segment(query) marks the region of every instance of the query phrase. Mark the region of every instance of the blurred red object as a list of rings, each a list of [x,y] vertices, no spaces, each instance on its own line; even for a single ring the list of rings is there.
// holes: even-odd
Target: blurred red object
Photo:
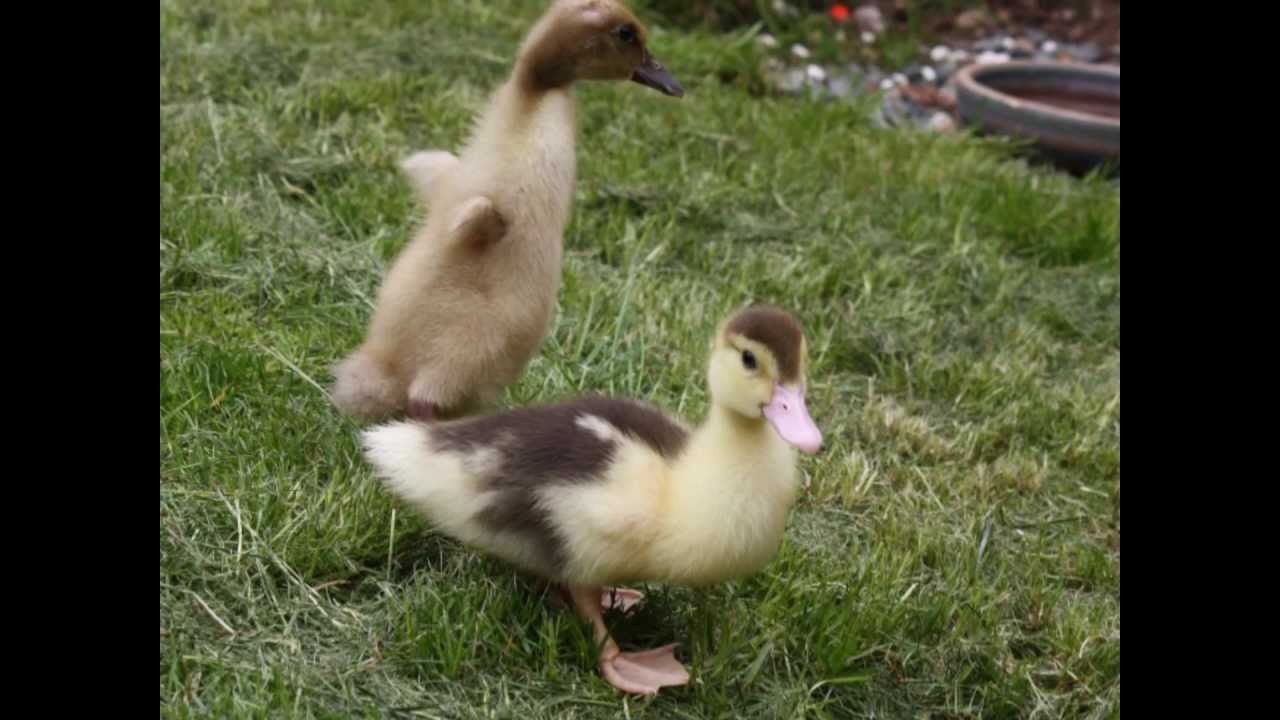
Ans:
[[[836,3],[831,7],[830,12],[831,17],[837,22],[842,22],[846,21],[850,13],[848,7],[840,3]]]

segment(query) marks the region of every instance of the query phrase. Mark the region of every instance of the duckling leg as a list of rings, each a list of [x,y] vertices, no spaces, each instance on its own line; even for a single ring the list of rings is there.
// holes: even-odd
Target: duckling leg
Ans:
[[[424,422],[432,422],[440,416],[440,403],[436,401],[439,397],[438,392],[429,382],[425,376],[420,373],[409,386],[408,391],[407,413],[410,418]]]
[[[569,589],[580,616],[592,622],[595,641],[600,647],[599,666],[603,675],[608,682],[624,692],[640,694],[656,694],[661,687],[685,685],[689,679],[688,671],[674,658],[675,643],[648,651],[623,653],[612,638],[603,620],[601,604],[603,588],[588,586],[574,586]]]
[[[409,400],[408,414],[410,418],[424,422],[431,422],[434,418],[436,414],[436,408],[434,403],[418,398],[413,398]]]
[[[641,592],[629,588],[617,587],[615,588],[603,588],[601,595],[601,609],[604,613],[615,608],[625,614],[642,601],[644,596]],[[568,585],[547,582],[543,586],[545,590],[553,592],[555,600],[564,602],[561,607],[572,605],[573,601],[572,593]]]
[[[643,593],[630,588],[620,587],[603,589],[601,602],[603,610],[617,609],[624,613],[628,612],[642,601],[644,597]]]

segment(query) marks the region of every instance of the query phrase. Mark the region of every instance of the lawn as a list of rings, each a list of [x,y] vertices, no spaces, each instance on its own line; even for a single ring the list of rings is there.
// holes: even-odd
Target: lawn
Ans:
[[[964,134],[936,135],[874,128],[868,107],[762,96],[748,29],[728,35],[655,27],[650,46],[689,92],[679,102],[631,83],[579,86],[579,177],[556,319],[544,348],[504,402],[524,406],[597,391],[647,399],[695,421],[708,406],[703,363],[717,321],[753,300],[784,305],[805,322],[812,351],[808,408],[827,438],[824,453],[800,460],[807,479],[778,558],[755,578],[703,592],[653,585],[643,611],[615,629],[625,648],[679,641],[694,682],[651,699],[625,698],[598,678],[587,628],[520,575],[436,535],[384,492],[357,451],[357,424],[336,414],[325,396],[329,366],[361,341],[382,272],[408,238],[417,212],[395,162],[416,149],[457,147],[541,3],[161,0],[160,14],[160,708],[162,717],[1119,718],[1120,694],[1120,192],[1117,180],[1065,176],[1020,160],[1009,144]]]

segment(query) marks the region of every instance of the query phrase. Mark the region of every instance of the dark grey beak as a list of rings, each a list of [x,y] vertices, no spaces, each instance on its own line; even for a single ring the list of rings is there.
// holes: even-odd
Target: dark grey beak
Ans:
[[[671,74],[650,54],[646,50],[644,64],[633,73],[631,80],[655,89],[669,96],[682,97],[685,91]]]

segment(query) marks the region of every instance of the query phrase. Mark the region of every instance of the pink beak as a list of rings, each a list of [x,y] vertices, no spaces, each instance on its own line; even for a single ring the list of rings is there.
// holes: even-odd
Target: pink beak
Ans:
[[[763,414],[783,440],[807,454],[815,454],[822,446],[822,435],[810,416],[805,405],[803,391],[798,388],[778,384],[775,388],[771,402],[763,408]]]

